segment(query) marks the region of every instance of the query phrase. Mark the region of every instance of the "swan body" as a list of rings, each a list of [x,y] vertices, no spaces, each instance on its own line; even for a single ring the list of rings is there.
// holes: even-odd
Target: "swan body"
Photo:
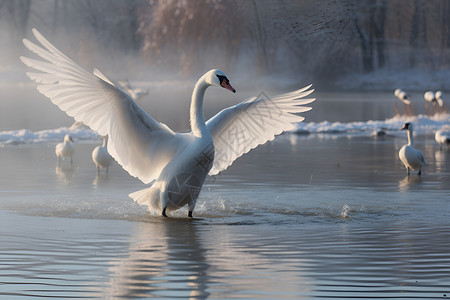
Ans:
[[[113,159],[108,152],[107,147],[108,136],[105,136],[103,137],[102,138],[102,144],[101,146],[97,146],[92,152],[92,159],[97,168],[97,171],[100,172],[100,169],[103,168],[108,172],[108,171]]]
[[[441,149],[442,149],[442,145],[446,145],[449,146],[450,144],[450,131],[446,131],[445,129],[439,129],[441,130],[437,130],[435,134],[435,139],[438,144],[439,144],[440,148]]]
[[[58,143],[55,148],[55,152],[58,160],[58,165],[60,162],[61,157],[70,157],[71,164],[73,162],[72,158],[75,148],[73,144],[73,140],[71,136],[68,134],[66,134],[62,143]]]
[[[435,93],[434,93],[431,91],[426,91],[424,94],[424,98],[426,102],[434,104],[438,101],[436,101]]]
[[[394,92],[394,95],[403,103],[410,106],[411,102],[409,99],[410,97],[404,91],[400,89],[396,89]]]
[[[408,144],[402,146],[399,152],[399,157],[406,169],[409,176],[411,170],[419,170],[418,174],[421,175],[421,171],[422,167],[426,165],[426,163],[423,154],[418,150],[414,148],[413,127],[411,123],[405,123],[402,130],[407,130],[408,140]]]
[[[253,97],[221,111],[206,122],[203,113],[203,100],[206,89],[211,86],[220,87],[236,92],[222,71],[215,69],[208,71],[197,81],[192,94],[190,109],[191,133],[176,133],[166,125],[157,121],[139,107],[132,97],[96,69],[91,74],[65,55],[43,37],[37,30],[33,29],[34,35],[41,45],[37,45],[27,39],[23,40],[25,46],[31,51],[38,55],[41,59],[21,57],[21,61],[38,72],[27,72],[28,77],[39,84],[37,89],[70,116],[85,124],[102,136],[108,135],[107,147],[110,154],[129,174],[138,178],[145,184],[152,184],[149,188],[129,194],[136,201],[158,211],[164,216],[171,211],[188,204],[188,216],[191,217],[199,194],[207,175],[215,175],[226,169],[239,157],[261,144],[273,139],[284,131],[293,129],[296,123],[301,122],[304,118],[296,114],[312,109],[301,105],[313,102],[315,98],[304,98],[314,91],[308,86],[302,89],[270,98]]]

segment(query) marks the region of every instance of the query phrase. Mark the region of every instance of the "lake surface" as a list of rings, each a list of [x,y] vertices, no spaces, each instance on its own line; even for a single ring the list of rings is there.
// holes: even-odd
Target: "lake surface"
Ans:
[[[359,299],[372,298],[395,299],[445,299],[450,297],[450,150],[440,150],[430,133],[416,136],[416,145],[424,154],[428,164],[421,177],[414,174],[408,177],[397,156],[398,150],[406,141],[406,135],[400,133],[377,138],[368,135],[337,134],[283,135],[274,141],[256,149],[239,160],[221,175],[208,179],[201,194],[192,221],[186,218],[186,208],[174,213],[173,218],[167,219],[152,214],[132,201],[127,195],[145,186],[132,177],[115,164],[108,173],[98,175],[89,155],[96,144],[77,142],[73,168],[67,160],[57,169],[53,143],[0,147],[0,299],[27,299],[31,297],[133,299],[145,298],[216,299],[309,299]]]

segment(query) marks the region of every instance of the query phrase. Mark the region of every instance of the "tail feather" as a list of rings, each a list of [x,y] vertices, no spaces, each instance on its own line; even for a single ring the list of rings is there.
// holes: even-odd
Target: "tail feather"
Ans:
[[[161,211],[160,191],[159,187],[155,187],[154,184],[152,187],[137,191],[130,194],[129,195],[134,201],[141,205],[146,205],[151,209],[159,211]]]

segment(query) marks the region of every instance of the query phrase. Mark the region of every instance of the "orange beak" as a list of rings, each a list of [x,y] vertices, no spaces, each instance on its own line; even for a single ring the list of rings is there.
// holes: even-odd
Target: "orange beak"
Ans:
[[[226,88],[226,89],[231,91],[231,92],[235,93],[236,91],[230,84],[228,80],[223,80],[221,84],[222,87]]]

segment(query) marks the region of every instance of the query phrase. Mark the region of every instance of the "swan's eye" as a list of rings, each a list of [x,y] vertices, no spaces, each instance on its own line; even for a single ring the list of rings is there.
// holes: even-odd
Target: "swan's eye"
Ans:
[[[228,81],[227,77],[221,75],[217,75],[217,76],[219,79],[220,84],[221,86],[224,81],[225,81],[225,82],[228,86],[229,82],[229,79]]]

